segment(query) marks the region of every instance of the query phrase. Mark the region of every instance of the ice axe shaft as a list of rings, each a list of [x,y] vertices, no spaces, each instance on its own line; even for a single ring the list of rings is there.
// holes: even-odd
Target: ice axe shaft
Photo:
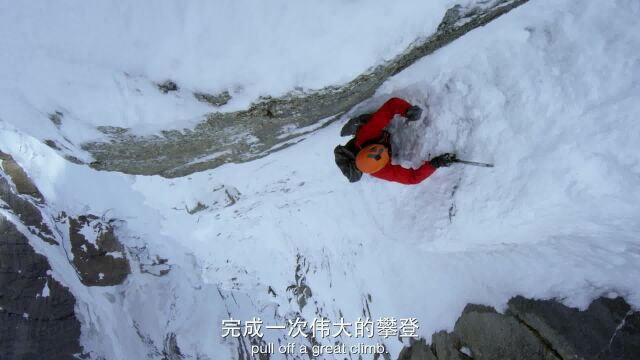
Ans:
[[[482,167],[494,167],[494,165],[492,164],[477,162],[469,161],[458,159],[454,159],[453,162],[469,165],[477,166]]]

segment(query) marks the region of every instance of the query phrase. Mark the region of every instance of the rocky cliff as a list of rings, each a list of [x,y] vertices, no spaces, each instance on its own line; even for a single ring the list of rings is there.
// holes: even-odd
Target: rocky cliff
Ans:
[[[495,309],[480,305],[469,304],[456,323],[453,332],[443,331],[433,334],[430,346],[423,340],[405,348],[399,356],[399,360],[487,360],[508,359],[537,360],[567,360],[571,359],[600,360],[610,359],[625,360],[635,360],[640,356],[640,312],[632,310],[623,298],[600,298],[592,302],[588,308],[583,311],[568,307],[557,301],[551,300],[534,300],[516,296],[510,300],[504,314],[497,313]]]
[[[32,241],[37,241],[42,246],[62,247],[62,251],[67,252],[66,244],[72,244],[67,256],[82,283],[88,286],[107,286],[122,283],[130,271],[128,260],[111,224],[91,214],[72,217],[63,212],[54,218],[47,215],[51,212],[44,197],[28,176],[9,154],[0,153],[0,221],[0,359],[69,359],[81,352],[80,337],[81,325],[75,314],[76,300],[68,288],[53,277],[49,260],[34,250]]]

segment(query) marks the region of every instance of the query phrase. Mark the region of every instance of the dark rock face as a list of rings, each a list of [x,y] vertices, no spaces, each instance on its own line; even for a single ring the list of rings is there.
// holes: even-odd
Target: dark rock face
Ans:
[[[627,359],[640,357],[640,312],[636,311],[627,316],[623,324],[619,328],[617,333],[611,338],[609,346],[599,355],[599,359]]]
[[[113,226],[94,215],[87,215],[76,218],[68,218],[69,224],[69,235],[72,247],[73,263],[83,284],[90,286],[107,286],[121,284],[130,272],[129,262],[124,255],[124,248],[115,235]]]
[[[74,354],[80,353],[81,349],[79,342],[80,332],[80,324],[74,313],[75,300],[70,291],[47,274],[50,268],[46,257],[36,253],[29,244],[27,238],[7,219],[0,214],[0,359],[71,359]]]
[[[398,360],[438,360],[433,353],[429,347],[425,342],[423,338],[421,341],[417,341],[413,342],[411,346],[403,349],[399,355]]]
[[[479,305],[468,305],[456,323],[452,334],[442,331],[433,335],[431,347],[423,342],[415,342],[401,352],[399,360],[435,359],[440,360],[493,359],[538,359],[633,360],[640,358],[640,312],[634,312],[622,298],[611,299],[601,298],[596,300],[584,311],[568,307],[554,300],[532,300],[521,297],[517,297],[510,300],[505,314],[499,314],[492,308]]]
[[[612,299],[602,298],[596,300],[584,311],[564,306],[554,301],[536,301],[517,296],[509,302],[508,313],[532,328],[543,338],[547,339],[551,347],[564,359],[640,359],[640,330],[637,326],[640,312],[633,312],[628,304],[621,298]]]
[[[10,219],[0,214],[0,359],[71,359],[82,350],[79,343],[80,324],[74,313],[75,299],[69,290],[56,281],[50,274],[51,267],[46,257],[35,252],[25,235],[28,231],[52,246],[57,246],[66,240],[59,228],[69,222],[69,237],[72,244],[73,264],[78,271],[81,280],[87,285],[113,285],[123,282],[129,271],[129,263],[125,256],[123,247],[114,235],[114,228],[111,222],[104,222],[92,215],[81,216],[72,218],[63,213],[55,218],[49,215],[52,211],[47,205],[44,197],[24,171],[9,154],[0,153],[1,166],[0,177],[0,206],[12,215]],[[12,221],[21,223],[26,229],[17,226]],[[89,235],[95,244],[87,240]]]
[[[58,245],[63,241],[60,235],[56,236],[51,229],[63,226],[68,223],[73,264],[83,284],[90,286],[108,286],[122,283],[130,271],[129,262],[124,253],[124,248],[114,233],[114,228],[112,224],[115,220],[104,221],[91,214],[72,218],[63,213],[53,221],[46,221],[42,211],[45,204],[45,199],[35,185],[21,167],[15,162],[11,156],[0,152],[0,160],[2,160],[2,173],[6,176],[0,176],[0,198],[6,205],[34,235],[51,244]]]
[[[105,126],[98,129],[109,137],[109,141],[86,143],[80,146],[97,160],[90,165],[95,169],[126,172],[131,174],[160,175],[167,177],[183,176],[198,171],[214,168],[228,162],[241,162],[256,159],[300,141],[301,137],[327,124],[318,124],[320,120],[338,116],[373,95],[376,89],[388,78],[403,70],[422,57],[428,55],[472,30],[489,22],[516,7],[524,4],[528,0],[497,0],[490,8],[465,8],[459,5],[448,11],[435,34],[424,39],[420,39],[407,50],[389,62],[371,69],[344,85],[306,91],[295,91],[278,98],[265,97],[250,106],[248,110],[226,113],[213,112],[193,129],[166,131],[154,136],[140,136],[130,133],[128,129]],[[223,93],[217,95],[195,94],[199,99],[217,106],[224,104],[231,95]]]
[[[51,244],[58,244],[48,224],[44,220],[40,211],[34,204],[22,197],[14,193],[9,182],[4,178],[0,176],[0,199],[4,201],[7,204],[8,208],[12,210],[24,225],[28,226],[29,231],[43,240]]]
[[[518,359],[529,360],[541,359],[548,360],[560,360],[554,353],[553,349],[548,348],[543,340],[537,337],[535,333],[512,317],[499,314],[490,308],[469,305],[464,311],[462,316],[457,321],[453,332],[458,335],[461,344],[467,344],[475,358],[482,359],[507,359],[512,358],[514,354],[518,354]],[[503,342],[499,339],[509,339]]]

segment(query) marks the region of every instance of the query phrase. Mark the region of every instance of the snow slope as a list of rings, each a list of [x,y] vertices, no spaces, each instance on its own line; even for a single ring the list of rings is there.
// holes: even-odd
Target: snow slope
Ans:
[[[629,303],[640,307],[640,123],[640,53],[640,2],[631,0],[597,2],[535,0],[456,41],[389,80],[371,100],[358,106],[353,113],[374,109],[391,96],[401,96],[428,109],[422,121],[405,126],[396,120],[391,129],[399,144],[394,161],[409,166],[444,151],[455,151],[464,159],[495,162],[493,169],[458,166],[440,170],[421,185],[405,186],[367,178],[350,185],[336,169],[331,153],[336,144],[347,140],[338,138],[340,123],[329,126],[297,145],[249,163],[229,165],[183,178],[168,179],[99,172],[66,162],[22,130],[19,120],[1,117],[0,149],[13,155],[33,177],[52,207],[76,214],[88,211],[126,220],[121,236],[126,244],[168,258],[173,267],[169,275],[159,278],[135,271],[124,284],[113,288],[85,288],[78,282],[61,248],[33,240],[36,250],[48,255],[56,278],[69,287],[78,299],[77,311],[83,322],[83,346],[94,355],[109,359],[157,357],[166,333],[175,331],[182,353],[223,360],[237,356],[237,341],[221,338],[221,319],[260,317],[272,325],[292,318],[299,311],[307,320],[319,315],[354,322],[368,305],[372,317],[416,317],[420,322],[419,334],[428,338],[434,331],[451,328],[466,303],[477,302],[502,308],[510,297],[517,294],[537,298],[558,297],[571,306],[586,306],[592,298],[602,295],[624,295]],[[296,283],[296,268],[313,295],[301,310],[287,287]],[[374,338],[363,341],[384,343],[395,358],[403,345],[394,338]],[[228,206],[224,189],[241,193],[238,201]],[[266,335],[267,341],[288,340],[283,334],[273,330]],[[187,213],[198,201],[212,207],[194,214]],[[354,344],[364,340],[342,337],[343,343]]]
[[[47,119],[47,114],[60,110],[74,125],[63,124],[62,134],[76,144],[100,138],[94,126],[116,126],[128,128],[139,134],[156,133],[160,130],[193,127],[207,112],[243,110],[260,96],[280,96],[295,89],[318,89],[347,82],[371,67],[398,54],[418,37],[432,34],[452,0],[429,1],[403,0],[392,3],[381,0],[368,1],[332,0],[320,2],[293,2],[285,0],[197,1],[99,1],[90,3],[74,0],[67,0],[51,3],[2,1],[0,5],[0,79],[0,117],[14,119],[23,130],[43,138],[56,130]],[[233,98],[228,105],[219,109],[198,102],[193,95],[195,91],[215,94],[227,90]],[[164,95],[154,85],[170,78],[177,83],[181,91]],[[37,122],[16,120],[39,118]]]

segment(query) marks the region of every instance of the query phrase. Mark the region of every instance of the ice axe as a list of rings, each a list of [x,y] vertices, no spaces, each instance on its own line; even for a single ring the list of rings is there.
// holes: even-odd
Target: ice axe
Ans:
[[[454,162],[469,165],[477,166],[482,167],[494,167],[494,165],[493,164],[485,163],[470,161],[463,160],[455,158],[451,161]]]

